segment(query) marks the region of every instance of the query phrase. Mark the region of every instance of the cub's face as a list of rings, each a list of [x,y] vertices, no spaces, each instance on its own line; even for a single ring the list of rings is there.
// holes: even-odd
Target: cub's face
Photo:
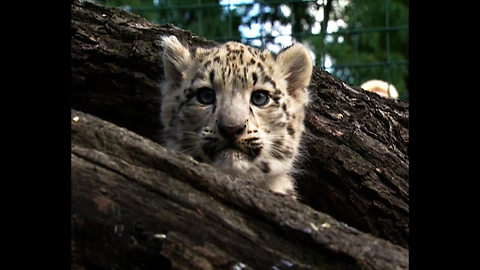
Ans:
[[[308,94],[306,88],[310,80],[312,69],[312,63],[307,50],[303,45],[297,44],[283,51],[276,58],[267,51],[261,51],[239,43],[231,42],[212,48],[198,48],[193,52],[184,47],[175,37],[163,38],[164,44],[163,61],[165,73],[165,81],[162,86],[162,121],[165,127],[164,133],[165,147],[187,153],[199,161],[209,163],[231,174],[256,179],[263,179],[275,175],[288,173],[297,154],[301,134],[303,130],[304,109],[308,102]]]

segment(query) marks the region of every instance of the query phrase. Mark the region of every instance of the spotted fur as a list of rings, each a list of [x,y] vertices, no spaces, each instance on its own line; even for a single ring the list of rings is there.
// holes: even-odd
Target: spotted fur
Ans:
[[[175,36],[163,37],[163,62],[166,80],[162,83],[162,101],[161,116],[164,127],[164,145],[168,148],[184,152],[201,162],[207,162],[228,173],[279,193],[288,194],[295,194],[294,180],[291,175],[294,169],[293,164],[298,155],[300,138],[304,128],[304,110],[309,101],[307,87],[310,81],[313,65],[307,49],[302,44],[295,44],[283,50],[276,56],[265,50],[260,50],[235,42],[228,42],[217,47],[189,49],[182,45]],[[266,104],[260,104],[266,99]]]

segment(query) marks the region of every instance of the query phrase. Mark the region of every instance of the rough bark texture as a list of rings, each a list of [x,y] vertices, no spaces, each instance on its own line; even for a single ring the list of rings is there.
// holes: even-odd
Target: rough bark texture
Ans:
[[[161,268],[186,269],[271,269],[275,266],[281,269],[408,269],[408,250],[384,240],[366,234],[290,198],[250,186],[239,186],[235,180],[207,164],[199,163],[187,156],[164,148],[150,140],[88,114],[72,110],[71,134],[72,138],[71,158],[72,164],[72,268],[141,269]]]
[[[147,269],[161,265],[179,269],[241,269],[242,264],[255,269],[271,268],[276,265],[280,270],[292,263],[295,269],[408,269],[408,200],[409,196],[408,153],[408,102],[385,99],[333,78],[325,71],[314,69],[311,86],[313,101],[307,113],[304,144],[305,159],[298,165],[304,172],[297,177],[301,202],[297,202],[250,187],[237,186],[224,175],[207,165],[198,163],[180,154],[171,152],[155,144],[161,127],[159,120],[160,96],[157,85],[163,74],[158,35],[174,35],[191,46],[210,46],[214,43],[169,25],[156,25],[130,13],[85,2],[73,2],[71,27],[72,117],[79,116],[72,121],[72,267],[85,268]],[[107,121],[103,121],[81,112],[86,112]],[[117,126],[133,131],[141,137]]]

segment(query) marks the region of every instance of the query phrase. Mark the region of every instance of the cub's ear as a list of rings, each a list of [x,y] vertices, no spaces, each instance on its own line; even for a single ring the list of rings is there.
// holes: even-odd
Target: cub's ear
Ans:
[[[178,40],[175,36],[162,37],[163,49],[163,55],[162,57],[165,76],[165,79],[168,80],[174,84],[180,84],[183,79],[183,72],[189,65],[191,61],[191,55],[188,49],[183,46]]]
[[[299,89],[303,89],[309,85],[313,67],[313,63],[310,57],[308,49],[304,45],[297,43],[283,50],[277,55],[276,60],[278,66],[282,68],[287,80],[288,84],[288,91],[290,94],[294,92]]]

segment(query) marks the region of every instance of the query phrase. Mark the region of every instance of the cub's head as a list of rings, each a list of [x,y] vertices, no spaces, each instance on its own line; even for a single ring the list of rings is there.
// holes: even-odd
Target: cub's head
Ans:
[[[308,102],[307,87],[310,81],[313,65],[307,49],[302,44],[296,44],[282,51],[276,57],[267,51],[261,51],[236,42],[229,42],[217,47],[188,49],[173,37],[163,37],[163,64],[166,78],[162,86],[162,121],[164,125],[164,146],[187,153],[199,161],[209,163],[231,174],[261,180],[289,173],[298,151],[300,136],[303,131],[304,109]]]

